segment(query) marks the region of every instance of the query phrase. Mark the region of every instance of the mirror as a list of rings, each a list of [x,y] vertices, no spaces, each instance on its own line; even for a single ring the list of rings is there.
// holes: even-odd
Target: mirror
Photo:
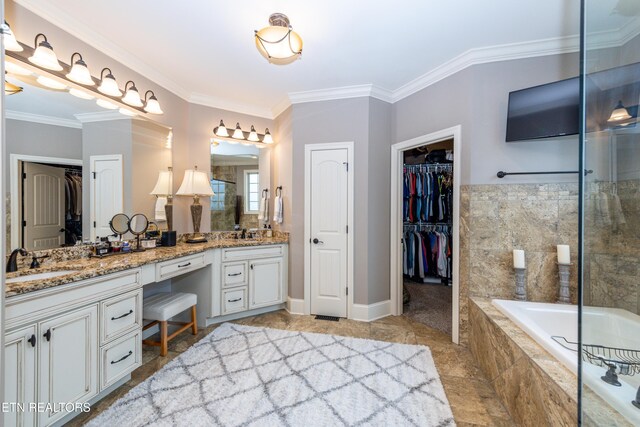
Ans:
[[[3,165],[8,189],[5,199],[9,216],[7,223],[7,250],[20,247],[30,250],[42,250],[92,241],[113,234],[110,222],[115,214],[141,212],[149,218],[155,218],[156,197],[149,194],[154,187],[160,171],[172,166],[171,145],[172,129],[140,116],[132,117],[97,105],[96,100],[80,99],[70,94],[66,89],[53,89],[44,85],[26,64],[22,64],[14,58],[6,58],[5,64],[13,64],[6,75],[6,81],[24,89],[4,99],[7,159]],[[15,68],[16,64],[22,66],[22,71]],[[43,77],[48,72],[38,71]]]
[[[243,229],[260,228],[258,217],[262,190],[269,187],[269,149],[260,149],[252,145],[235,144],[225,141],[217,141],[211,147],[211,165],[212,179],[211,184],[215,195],[210,199],[211,217],[211,231],[225,231]]]
[[[114,215],[110,223],[111,230],[117,235],[121,236],[127,233],[129,229],[129,224],[130,220],[128,216],[122,213]]]
[[[130,219],[128,228],[131,233],[137,236],[145,233],[147,229],[149,224],[148,219],[144,214],[135,214]]]

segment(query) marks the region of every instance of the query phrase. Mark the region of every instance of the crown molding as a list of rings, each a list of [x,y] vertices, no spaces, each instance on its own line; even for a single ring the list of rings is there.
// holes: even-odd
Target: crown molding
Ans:
[[[5,110],[5,118],[15,120],[31,122],[49,125],[58,126],[81,129],[83,124],[75,120],[60,118],[58,117],[41,115],[23,112],[11,110]]]
[[[128,52],[107,38],[102,36],[83,22],[72,17],[48,1],[26,0],[13,0],[18,4],[89,45],[128,68],[147,78],[153,83],[159,85],[183,99],[188,100],[190,93],[178,84],[143,61],[137,56]]]
[[[135,118],[121,114],[118,110],[110,110],[106,111],[87,113],[80,113],[74,115],[80,123],[84,123],[97,122],[119,120],[130,120]]]
[[[373,97],[386,102],[390,102],[392,92],[382,88],[377,87],[372,84],[359,85],[347,86],[325,89],[297,92],[292,92],[288,94],[291,104],[334,100],[364,97]]]
[[[271,109],[249,104],[235,102],[227,99],[193,92],[187,100],[190,103],[234,112],[263,118],[272,119],[274,118]]]
[[[276,104],[275,105],[271,110],[273,117],[274,120],[279,116],[291,106],[291,104],[290,100],[288,96],[285,96]]]

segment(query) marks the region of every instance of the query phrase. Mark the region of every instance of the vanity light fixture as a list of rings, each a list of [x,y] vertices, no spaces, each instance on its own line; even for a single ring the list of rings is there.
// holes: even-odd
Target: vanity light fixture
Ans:
[[[20,52],[24,50],[22,46],[17,41],[9,25],[5,19],[2,30],[4,45],[5,50],[9,51]]]
[[[142,107],[143,103],[134,82],[130,80],[125,85],[125,94],[122,98],[122,101],[127,104],[136,107]]]
[[[94,86],[95,84],[90,72],[80,53],[76,52],[71,55],[71,61],[72,66],[70,72],[65,76],[70,80],[83,85],[90,86]],[[78,59],[74,62],[74,59],[77,55]]]
[[[205,172],[198,171],[196,165],[193,170],[189,169],[185,171],[182,183],[175,195],[193,196],[193,202],[190,207],[193,225],[194,234],[191,238],[187,240],[187,243],[202,243],[206,242],[206,238],[199,232],[203,208],[199,201],[200,196],[210,197],[214,195],[208,176]]]
[[[38,76],[36,80],[40,85],[53,89],[58,90],[64,90],[68,87],[67,86],[53,79],[42,76]]]
[[[159,114],[157,115],[164,114],[157,99],[153,91],[149,89],[145,94],[145,103],[144,110],[149,113],[154,114]],[[149,98],[148,95],[150,94],[152,95]]]
[[[609,117],[608,122],[620,122],[632,118],[627,109],[623,104],[621,100],[619,101]]]
[[[214,128],[214,134],[220,137],[229,137],[229,134],[223,122],[223,120],[220,120],[220,123],[218,127]]]
[[[117,83],[114,76],[109,68],[105,67],[101,72],[101,83],[98,89],[101,93],[111,96],[117,97],[121,97],[122,93],[118,87]],[[108,73],[105,77],[105,72],[106,70]]]
[[[6,96],[13,95],[19,93],[23,91],[23,88],[14,84],[11,83],[6,80],[5,79],[5,83],[4,92]]]
[[[245,138],[244,133],[241,128],[239,124],[239,122],[237,122],[236,127],[233,134],[232,133],[232,138],[236,139],[240,139],[244,140]]]
[[[249,133],[249,135],[247,139],[249,141],[256,142],[260,142],[260,141],[253,125],[251,125],[251,129]]]
[[[74,96],[81,99],[90,100],[94,99],[94,96],[93,96],[86,92],[78,89],[72,88],[70,90],[69,88],[69,93]]]
[[[285,65],[291,63],[301,57],[303,43],[301,38],[297,33],[293,31],[288,18],[285,14],[279,13],[274,13],[269,18],[269,26],[255,32],[255,43],[257,48],[261,55],[267,59],[270,63],[278,65]]]
[[[57,71],[63,70],[53,49],[49,43],[45,35],[41,33],[36,35],[34,42],[35,50],[32,56],[28,58],[29,61],[42,68]],[[39,38],[41,41],[38,43]]]
[[[25,76],[29,76],[33,74],[32,72],[12,62],[6,61],[5,62],[5,71],[11,74]]]
[[[100,98],[95,102],[100,106],[106,109],[114,110],[119,108],[118,106],[110,102]]]

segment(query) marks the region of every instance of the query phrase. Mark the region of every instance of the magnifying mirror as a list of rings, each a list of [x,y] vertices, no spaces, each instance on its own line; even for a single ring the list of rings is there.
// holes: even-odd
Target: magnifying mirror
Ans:
[[[144,251],[145,249],[141,247],[140,240],[140,235],[144,234],[148,228],[149,222],[147,217],[143,214],[134,214],[130,219],[128,225],[128,229],[131,233],[135,235],[137,240],[136,245],[136,252]]]
[[[128,216],[124,213],[120,213],[113,216],[109,224],[112,231],[116,234],[120,236],[120,238],[129,231],[129,224],[130,220]]]

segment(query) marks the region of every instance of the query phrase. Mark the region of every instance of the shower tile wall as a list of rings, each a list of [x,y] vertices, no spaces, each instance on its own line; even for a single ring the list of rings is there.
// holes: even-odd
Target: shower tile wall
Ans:
[[[578,239],[578,184],[563,184],[514,184],[492,185],[467,185],[461,187],[460,258],[460,335],[462,343],[466,343],[468,331],[468,296],[512,299],[514,294],[513,249],[525,249],[527,268],[527,296],[529,301],[546,302],[555,302],[558,294],[558,279],[556,244],[570,244],[572,253],[571,301],[577,303],[577,267],[575,263]]]
[[[586,231],[584,305],[621,308],[640,315],[640,292],[638,292],[638,278],[640,271],[640,180],[626,180],[613,184],[608,182],[592,183],[588,186],[585,207],[585,227]],[[617,209],[611,199],[614,193],[618,194],[621,209]]]

